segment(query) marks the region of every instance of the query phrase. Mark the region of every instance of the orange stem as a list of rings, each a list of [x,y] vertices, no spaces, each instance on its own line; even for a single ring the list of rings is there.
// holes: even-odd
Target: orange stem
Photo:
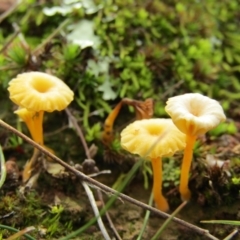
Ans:
[[[43,119],[44,111],[38,111],[40,112],[35,112],[32,116],[25,120],[25,122],[29,130],[33,140],[38,143],[38,144],[43,145]]]
[[[179,188],[182,200],[183,201],[188,201],[191,197],[191,193],[188,187],[189,175],[192,159],[193,152],[193,148],[196,140],[196,136],[192,136],[188,135],[186,137],[186,146],[184,151],[184,155],[181,169],[180,186]]]
[[[102,136],[102,140],[104,144],[109,145],[112,141],[114,136],[113,135],[113,125],[116,118],[122,106],[122,101],[117,104],[117,105],[108,116],[104,123],[104,131]]]
[[[33,140],[43,146],[43,119],[44,111],[34,112],[28,111],[27,110],[23,116],[22,114],[22,118],[25,122],[29,130]],[[26,182],[31,176],[33,170],[36,163],[39,150],[35,148],[34,147],[34,152],[32,158],[27,162],[25,166],[22,174],[23,182]]]
[[[163,195],[162,194],[162,161],[160,157],[156,158],[151,159],[153,172],[153,193],[155,202],[158,209],[165,212],[169,210],[169,206],[167,201]]]

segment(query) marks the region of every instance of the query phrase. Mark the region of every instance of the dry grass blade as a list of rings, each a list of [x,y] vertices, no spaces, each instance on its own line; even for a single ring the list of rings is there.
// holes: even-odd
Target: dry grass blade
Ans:
[[[35,230],[35,227],[31,226],[29,227],[28,227],[14,234],[5,240],[13,240],[18,238],[31,231]]]
[[[111,239],[104,225],[98,209],[92,192],[89,187],[85,182],[82,182],[82,184],[87,194],[91,205],[94,212],[94,214],[97,218],[97,221],[100,229],[105,240],[109,240]]]
[[[228,236],[223,239],[224,240],[231,240],[239,231],[240,230],[236,229],[232,232],[228,235]]]

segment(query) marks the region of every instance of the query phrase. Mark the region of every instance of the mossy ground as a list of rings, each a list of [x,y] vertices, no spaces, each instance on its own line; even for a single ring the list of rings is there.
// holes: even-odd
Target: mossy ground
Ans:
[[[126,0],[108,1],[75,1],[59,0],[47,1],[25,0],[1,21],[0,36],[0,118],[27,134],[27,128],[19,122],[13,112],[16,108],[9,99],[7,90],[8,82],[18,74],[27,71],[41,71],[53,74],[64,80],[75,93],[75,98],[69,108],[80,125],[89,146],[96,146],[97,152],[94,158],[97,167],[101,170],[111,169],[112,174],[100,175],[96,179],[112,187],[121,174],[126,174],[134,163],[134,158],[117,154],[120,143],[116,140],[112,149],[105,151],[100,139],[104,121],[111,109],[124,97],[142,100],[150,97],[154,99],[154,117],[167,117],[164,107],[166,100],[172,96],[189,92],[199,92],[220,101],[229,120],[197,141],[194,151],[194,158],[189,185],[193,195],[191,202],[182,211],[178,217],[205,228],[210,229],[212,234],[222,239],[233,230],[233,226],[203,225],[198,222],[205,219],[224,219],[239,220],[240,161],[239,108],[240,94],[239,71],[240,67],[239,0],[229,1],[141,1]],[[79,179],[69,173],[55,177],[43,170],[34,189],[21,192],[21,172],[25,163],[31,156],[33,148],[1,127],[0,132],[0,142],[3,148],[5,157],[11,167],[7,180],[0,193],[0,223],[20,229],[33,225],[37,230],[30,234],[38,239],[58,239],[81,227],[93,217],[89,201]],[[44,123],[45,144],[53,149],[57,155],[73,166],[81,165],[86,157],[79,137],[71,124],[65,111],[45,114]],[[116,227],[123,239],[136,239],[143,223],[144,211],[118,199],[109,212]],[[172,211],[181,203],[178,188],[181,160],[181,154],[173,158],[164,160],[164,192],[168,199]],[[150,195],[151,185],[151,169],[148,163],[144,164],[123,192],[147,204]],[[204,239],[172,222],[161,239]],[[133,109],[124,106],[113,128],[118,132],[134,117]],[[151,214],[148,227],[142,239],[148,239],[153,236],[164,220]],[[99,230],[96,224],[85,231],[78,239],[103,239]],[[224,161],[230,160],[230,164],[220,168],[216,166],[209,167],[205,160],[208,154],[217,159]],[[18,2],[5,0],[6,6],[0,0],[0,9],[2,13]],[[0,231],[5,238],[11,235],[10,231],[1,229]],[[112,237],[112,233],[104,215],[104,221]],[[107,163],[106,159],[119,160]],[[110,198],[104,193],[105,202]]]

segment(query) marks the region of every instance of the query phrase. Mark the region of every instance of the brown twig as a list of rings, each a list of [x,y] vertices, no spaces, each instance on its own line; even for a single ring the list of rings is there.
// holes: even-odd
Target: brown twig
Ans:
[[[140,207],[153,213],[165,219],[169,217],[170,217],[170,215],[166,213],[159,211],[159,210],[139,201],[119,192],[93,179],[83,173],[72,167],[68,164],[53,154],[51,153],[40,145],[13,127],[6,123],[2,120],[0,120],[0,126],[10,131],[23,139],[34,147],[38,149],[43,153],[54,160],[58,163],[63,166],[68,170],[73,173],[83,181],[84,181],[96,187],[97,187],[105,192],[108,192],[117,196],[128,202]],[[208,230],[198,227],[185,221],[175,217],[173,221],[209,239],[215,240],[219,240],[215,236],[211,235]]]
[[[91,159],[90,153],[82,131],[78,124],[78,123],[75,117],[73,116],[68,108],[66,108],[65,111],[67,114],[74,127],[77,132],[78,136],[79,136],[85,151],[85,153],[88,159]]]
[[[77,120],[76,119],[72,114],[68,108],[66,108],[65,111],[67,114],[74,127],[75,128],[85,150],[85,153],[88,159],[91,159],[89,148],[88,149],[87,143],[85,139],[82,131],[78,124]],[[121,240],[121,238],[116,229],[112,221],[110,216],[106,210],[105,216],[106,215],[108,221],[110,226],[113,231],[115,235],[118,240]],[[105,205],[102,195],[101,191],[98,189],[97,188],[98,198],[102,203],[104,207]]]
[[[89,186],[83,181],[82,180],[82,184],[86,192],[88,197],[94,213],[97,218],[97,221],[100,229],[105,240],[111,240],[111,239],[105,227],[101,217],[97,206],[95,201],[94,196]]]
[[[110,228],[111,228],[115,235],[117,240],[121,240],[122,239],[118,233],[112,221],[110,216],[106,210],[105,214],[109,223]],[[102,193],[99,189],[98,192],[98,196],[103,205],[104,207],[105,205],[105,203],[103,199]]]
[[[23,1],[17,0],[9,9],[2,14],[0,16],[0,23],[6,18],[13,13],[22,2]]]

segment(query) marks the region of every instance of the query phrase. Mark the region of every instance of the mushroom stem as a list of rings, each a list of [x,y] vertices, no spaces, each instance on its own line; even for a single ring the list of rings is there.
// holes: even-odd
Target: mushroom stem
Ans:
[[[153,158],[151,159],[153,172],[153,193],[155,202],[158,209],[162,211],[166,212],[169,210],[169,206],[167,201],[163,195],[162,194],[162,161],[160,157],[156,157],[158,158]]]
[[[114,136],[113,135],[113,125],[116,118],[122,106],[122,101],[120,101],[112,111],[107,118],[104,123],[104,130],[102,138],[103,143],[107,145],[109,145],[111,143]]]
[[[25,122],[29,130],[34,141],[41,145],[43,145],[43,129],[42,127],[43,123],[43,119],[44,111],[38,111],[40,112],[35,112],[33,116],[32,117],[27,119]]]
[[[19,111],[18,112],[19,116],[23,119],[27,126],[29,130],[33,140],[39,144],[43,146],[43,126],[42,128],[43,123],[43,119],[44,111],[34,112],[32,112],[25,110],[21,116],[21,110]],[[26,164],[23,171],[22,176],[24,184],[30,177],[38,159],[39,154],[39,150],[35,148],[34,147],[34,152],[32,157]]]
[[[37,111],[31,111],[25,108],[19,108],[15,113],[24,121],[27,126],[28,130],[29,130],[33,140],[38,143],[38,144],[43,145],[43,129],[42,127],[43,123],[43,119],[44,111],[40,111],[36,112]]]
[[[196,136],[187,135],[186,138],[186,146],[184,151],[184,155],[181,170],[180,185],[179,189],[181,196],[182,201],[188,201],[191,197],[191,193],[188,187],[189,173],[191,165],[192,158],[193,152],[193,148],[196,140]]]
[[[22,174],[22,179],[23,183],[27,182],[30,178],[34,169],[34,166],[36,167],[39,155],[40,155],[40,151],[36,148],[34,148],[34,152],[33,155],[29,161],[25,164]],[[35,169],[35,170],[37,173],[40,169]]]

